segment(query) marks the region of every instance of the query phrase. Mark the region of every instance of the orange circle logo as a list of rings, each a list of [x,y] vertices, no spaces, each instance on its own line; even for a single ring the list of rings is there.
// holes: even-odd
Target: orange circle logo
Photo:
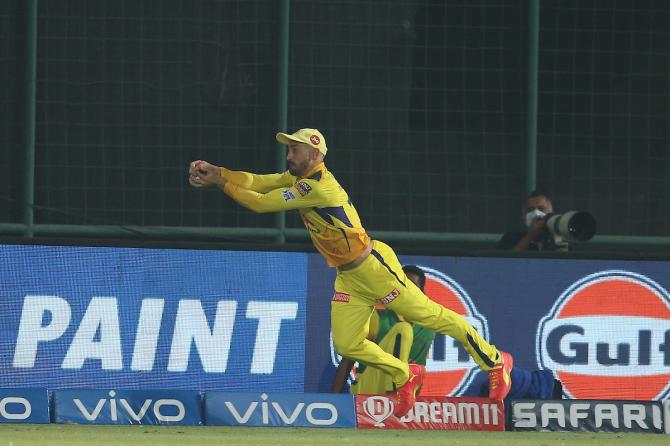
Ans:
[[[426,373],[421,391],[421,396],[440,395],[457,396],[462,394],[472,382],[479,369],[475,362],[460,344],[442,334],[437,333],[426,362]],[[440,271],[420,265],[426,276],[425,293],[429,298],[464,317],[484,338],[488,340],[488,323],[485,317],[480,314],[465,289],[456,281]]]
[[[539,367],[552,370],[557,378],[562,381],[564,392],[572,398],[588,399],[656,400],[666,397],[670,391],[670,298],[667,291],[648,277],[628,271],[613,270],[600,272],[585,277],[570,286],[559,298],[550,312],[540,321],[536,341]]]

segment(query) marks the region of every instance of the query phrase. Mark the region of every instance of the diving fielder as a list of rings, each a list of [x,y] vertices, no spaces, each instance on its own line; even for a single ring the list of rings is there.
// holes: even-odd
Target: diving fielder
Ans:
[[[189,183],[196,188],[217,186],[239,204],[255,212],[276,212],[297,209],[316,248],[324,257],[329,267],[334,267],[337,271],[331,307],[331,322],[334,348],[340,355],[379,369],[388,374],[397,388],[397,401],[393,413],[400,418],[412,408],[423,377],[420,365],[403,362],[367,339],[370,319],[376,305],[383,305],[419,325],[449,336],[459,341],[482,369],[489,372],[489,398],[498,401],[503,400],[510,390],[511,384],[510,372],[513,366],[513,357],[490,344],[460,315],[432,301],[413,283],[407,279],[393,250],[382,241],[370,239],[348,195],[324,164],[324,158],[328,150],[324,136],[316,129],[304,128],[292,134],[276,133],[276,140],[287,145],[287,172],[261,175],[219,167],[202,160],[192,161],[189,170]]]

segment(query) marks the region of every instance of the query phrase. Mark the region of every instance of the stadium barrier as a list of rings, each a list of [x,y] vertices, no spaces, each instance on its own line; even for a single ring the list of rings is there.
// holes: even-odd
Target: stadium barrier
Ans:
[[[207,392],[169,390],[54,389],[0,389],[0,423],[49,423],[127,425],[195,425],[381,429],[495,431],[559,431],[668,433],[670,414],[670,402],[585,400],[542,401],[534,400],[512,400],[508,411],[502,402],[493,402],[484,398],[439,397],[419,397],[407,415],[399,418],[393,415],[394,396],[374,395],[271,393]]]
[[[330,390],[338,358],[331,346],[329,309],[335,272],[318,255],[296,252],[230,251],[182,249],[26,245],[0,244],[0,357],[6,359],[0,377],[0,388],[60,388],[146,390],[196,390],[200,392],[253,393],[277,389],[287,393],[325,393]],[[515,355],[515,365],[529,369],[549,369],[562,383],[568,399],[662,401],[670,394],[670,261],[590,260],[535,258],[400,256],[401,263],[419,265],[427,272],[427,295],[464,316],[487,338]],[[460,345],[438,334],[430,351],[424,393],[462,397],[478,397],[484,376]],[[23,409],[9,399],[6,408],[19,415]]]
[[[149,424],[172,425],[198,425],[203,424],[203,418],[201,404],[201,396],[198,392],[181,390],[110,390],[88,389],[59,389],[53,391],[53,422],[58,423],[97,424]]]
[[[204,396],[206,421],[208,425],[243,426],[271,426],[306,427],[356,428],[356,419],[352,396],[343,394],[323,394],[307,393],[303,394],[269,393],[241,393],[207,392]]]
[[[46,389],[34,388],[5,388],[0,390],[0,423],[28,423],[37,424],[50,423],[49,407],[50,407],[48,394]]]
[[[498,431],[505,431],[505,414],[503,402],[493,402],[485,398],[431,397],[418,397],[412,409],[404,416],[399,418],[393,415],[394,399],[384,395],[357,395],[355,398],[357,427],[361,429],[400,429]]]
[[[668,405],[665,401],[665,416],[663,405],[655,401],[618,401],[596,400],[570,400],[536,401],[512,401],[510,424],[511,430],[520,431],[557,431],[566,432],[570,431],[593,432],[631,432],[662,433],[668,429],[667,423],[662,420],[668,417]]]

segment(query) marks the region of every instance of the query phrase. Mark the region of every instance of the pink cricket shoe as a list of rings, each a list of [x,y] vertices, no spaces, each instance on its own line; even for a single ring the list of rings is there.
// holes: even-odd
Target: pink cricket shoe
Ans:
[[[496,364],[493,368],[489,370],[489,399],[496,401],[502,401],[508,394],[511,388],[511,378],[510,374],[513,367],[513,358],[511,354],[500,351],[500,362]]]
[[[416,397],[417,392],[423,382],[424,370],[422,366],[411,363],[409,365],[409,379],[405,384],[398,388],[396,393],[397,397],[397,402],[394,409],[394,415],[399,418],[407,414],[408,411],[413,407]]]

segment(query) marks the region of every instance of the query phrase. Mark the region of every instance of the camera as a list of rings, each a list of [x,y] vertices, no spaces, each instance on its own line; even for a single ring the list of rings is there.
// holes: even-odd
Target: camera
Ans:
[[[567,241],[572,242],[577,241],[581,242],[590,240],[595,235],[597,228],[597,224],[595,219],[590,213],[581,211],[572,210],[561,214],[554,213],[548,214],[544,217],[546,224],[546,228],[555,238],[559,237]]]

